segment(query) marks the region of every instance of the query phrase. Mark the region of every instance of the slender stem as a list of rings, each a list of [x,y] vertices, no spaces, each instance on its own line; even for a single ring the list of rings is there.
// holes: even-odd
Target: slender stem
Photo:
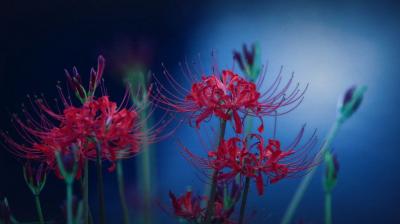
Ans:
[[[97,153],[96,158],[97,178],[97,183],[99,202],[99,216],[100,222],[101,224],[105,224],[106,222],[105,208],[104,189],[103,181],[102,168],[101,152],[101,148],[99,143],[97,143]]]
[[[204,223],[208,224],[211,223],[211,217],[213,216],[214,210],[214,203],[216,195],[217,185],[217,177],[218,173],[215,169],[215,171],[213,171],[211,188],[210,189],[210,193],[209,200],[208,200],[206,212],[205,219]]]
[[[44,219],[42,210],[41,206],[40,197],[39,199],[39,194],[35,194],[37,195],[34,195],[35,199],[35,202],[37,211],[40,224],[44,224]]]
[[[239,224],[242,224],[244,220],[245,211],[247,199],[248,194],[249,190],[250,182],[250,178],[246,176],[244,190],[242,200],[240,209]]]
[[[148,224],[152,223],[151,206],[151,192],[152,186],[151,181],[152,183],[151,176],[150,155],[150,151],[144,148],[145,151],[142,154],[142,158],[141,162],[142,168],[142,182],[144,197],[144,210],[145,208],[144,215],[144,224]]]
[[[66,188],[67,196],[66,200],[67,214],[67,223],[69,224],[73,224],[73,191],[72,187],[73,183],[73,179],[72,181],[66,181]]]
[[[124,183],[123,170],[122,161],[120,160],[117,161],[117,166],[116,170],[117,174],[117,177],[119,192],[120,201],[123,213],[123,223],[125,224],[129,224],[129,216],[128,209],[125,197],[125,190]]]
[[[209,224],[211,223],[211,221],[214,211],[214,204],[216,195],[217,187],[217,183],[218,171],[214,169],[212,177],[212,182],[211,186],[209,199],[207,205],[204,223]],[[222,119],[220,121],[220,131],[218,147],[222,142],[223,141],[225,134],[226,124],[226,120]]]
[[[148,224],[152,223],[154,219],[151,212],[152,188],[154,185],[152,175],[152,164],[156,164],[151,162],[154,157],[152,157],[147,138],[143,140],[142,147],[142,153],[140,156],[140,161],[139,165],[140,167],[138,170],[140,171],[139,176],[141,179],[140,181],[143,193],[143,223]],[[143,109],[140,113],[140,116],[143,121],[142,132],[147,134],[148,130],[148,125],[149,120],[144,120],[148,117],[147,113],[147,109]],[[142,105],[148,105],[146,99],[143,99]],[[140,84],[144,86],[144,83]]]
[[[84,206],[83,210],[84,214],[84,222],[85,224],[89,224],[89,207],[88,196],[89,190],[88,192],[89,179],[88,164],[88,160],[85,161],[84,170],[83,187],[83,206]]]
[[[330,192],[326,192],[325,195],[325,224],[332,224],[332,197]]]
[[[244,220],[246,204],[249,190],[250,182],[250,178],[248,177],[245,178],[245,183],[244,190],[241,203],[239,220],[239,224],[242,224]],[[245,136],[251,132],[253,125],[253,121],[252,117],[247,117],[246,120],[247,121],[245,125],[246,129],[245,132]],[[276,127],[275,125],[274,132],[274,139],[275,137],[275,133]]]
[[[301,200],[311,181],[316,171],[316,167],[312,167],[308,174],[302,179],[302,181],[298,187],[291,201],[281,222],[281,224],[288,224],[290,223],[297,208]],[[314,160],[315,163],[317,163],[329,148],[339,129],[342,123],[342,119],[340,117],[336,119],[336,120],[332,126],[322,147],[318,154],[316,156]]]

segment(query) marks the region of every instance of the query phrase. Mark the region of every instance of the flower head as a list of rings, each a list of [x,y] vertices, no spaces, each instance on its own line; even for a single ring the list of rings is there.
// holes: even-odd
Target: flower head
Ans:
[[[246,116],[254,116],[259,118],[261,122],[258,128],[260,133],[264,130],[263,121],[263,116],[273,115],[273,116],[285,114],[297,107],[301,102],[306,89],[301,91],[298,84],[290,91],[290,87],[294,76],[281,88],[282,79],[281,72],[271,86],[264,90],[263,84],[265,80],[265,72],[261,73],[257,80],[253,81],[246,80],[231,69],[226,69],[219,72],[217,65],[213,66],[212,73],[208,74],[202,71],[199,75],[195,73],[187,66],[182,66],[185,79],[191,87],[187,89],[183,81],[178,80],[171,75],[168,71],[164,70],[164,77],[160,77],[154,76],[155,83],[152,89],[151,96],[158,106],[166,110],[188,113],[190,117],[190,121],[194,121],[198,129],[201,123],[214,116],[227,121],[233,121],[236,133],[242,133],[243,129],[242,122]]]
[[[172,203],[175,216],[176,216],[183,219],[191,221],[195,221],[200,219],[205,208],[201,208],[201,202],[202,198],[197,196],[193,196],[191,191],[190,190],[186,192],[186,193],[179,197],[177,197],[171,192],[169,192],[169,196],[170,198]]]
[[[290,146],[286,150],[282,150],[280,141],[276,139],[268,139],[267,143],[262,136],[257,134],[250,134],[244,138],[234,137],[227,140],[223,140],[217,149],[208,152],[208,159],[195,155],[186,148],[184,148],[186,158],[194,163],[197,167],[208,169],[215,169],[218,173],[217,179],[222,182],[232,180],[238,175],[251,178],[256,182],[257,189],[259,194],[263,194],[265,177],[271,185],[285,178],[297,175],[315,165],[314,163],[313,156],[308,156],[316,142],[315,132],[306,143],[301,146],[299,144],[304,132],[304,126],[298,135]]]
[[[97,148],[101,148],[101,159],[110,161],[113,165],[116,160],[129,158],[137,154],[141,149],[140,145],[144,143],[151,143],[169,136],[173,130],[165,134],[160,133],[172,123],[172,117],[168,118],[168,113],[144,132],[142,128],[154,111],[154,107],[147,105],[149,112],[146,117],[139,117],[140,112],[145,108],[139,108],[129,103],[130,93],[127,88],[124,98],[119,106],[106,94],[105,87],[101,85],[101,79],[104,67],[104,58],[99,56],[97,72],[92,69],[91,78],[88,91],[84,88],[75,67],[73,76],[67,75],[71,87],[81,101],[81,105],[74,105],[70,97],[65,95],[60,86],[58,86],[62,107],[56,102],[54,107],[43,98],[32,98],[28,96],[32,109],[23,108],[23,117],[13,115],[13,123],[20,138],[15,140],[6,132],[0,132],[2,138],[10,152],[19,157],[45,163],[52,169],[56,169],[56,174],[60,174],[57,167],[56,153],[60,153],[61,159],[69,158],[69,163],[64,164],[67,171],[76,163],[78,168],[75,176],[79,179],[84,161],[96,159]],[[98,86],[101,86],[102,96],[96,97],[94,93]],[[111,166],[111,170],[115,167]]]
[[[214,114],[221,119],[229,120],[233,117],[236,133],[242,133],[242,123],[238,113],[239,110],[246,111],[250,111],[257,113],[261,110],[261,106],[259,102],[260,94],[256,89],[256,84],[247,81],[238,75],[229,70],[227,70],[222,72],[222,79],[216,76],[203,77],[202,81],[193,84],[191,91],[186,97],[185,99],[187,103],[186,108],[179,108],[183,111],[194,111],[198,112],[196,119],[196,127],[198,128],[201,122],[205,119]]]
[[[191,223],[201,223],[205,218],[205,214],[206,208],[203,206],[207,204],[208,197],[204,196],[198,196],[193,194],[191,190],[189,190],[182,195],[178,197],[171,192],[169,192],[169,196],[171,200],[174,214],[177,218],[185,220]],[[239,198],[240,194],[237,189],[233,189],[238,185],[233,185],[232,189],[226,188],[228,185],[224,186],[220,185],[217,191],[217,197],[215,201],[215,213],[212,219],[211,223],[234,224],[235,222],[231,221],[231,216],[234,211],[234,206],[236,202]],[[234,204],[230,204],[231,200],[235,200],[231,202]]]

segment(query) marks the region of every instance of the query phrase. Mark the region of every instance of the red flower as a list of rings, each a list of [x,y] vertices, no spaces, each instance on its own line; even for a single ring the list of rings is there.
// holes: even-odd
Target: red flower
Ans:
[[[236,132],[241,133],[243,128],[242,121],[246,115],[256,116],[261,120],[261,124],[258,129],[261,133],[263,130],[262,117],[268,115],[279,115],[284,114],[294,109],[301,103],[305,90],[300,92],[298,84],[293,90],[289,91],[293,76],[286,85],[279,89],[282,79],[280,73],[272,85],[265,91],[261,92],[265,77],[265,72],[259,76],[257,82],[248,81],[231,70],[224,70],[220,74],[215,67],[211,75],[202,74],[200,79],[194,75],[187,65],[184,70],[185,76],[191,86],[190,90],[186,89],[181,81],[176,80],[168,71],[164,71],[165,81],[154,75],[155,87],[152,93],[153,100],[157,102],[162,109],[180,112],[186,112],[190,114],[190,120],[194,120],[198,129],[201,123],[214,115],[221,119],[228,120],[233,120]],[[169,85],[173,89],[167,89]]]
[[[113,162],[119,159],[124,159],[129,158],[137,154],[143,141],[152,140],[149,136],[145,135],[142,131],[142,124],[139,119],[137,112],[134,108],[118,108],[115,102],[109,101],[108,96],[104,96],[97,99],[86,102],[81,108],[70,107],[64,111],[66,118],[64,123],[62,124],[64,129],[72,131],[75,138],[80,139],[85,143],[86,157],[92,159],[96,159],[96,147],[100,147],[101,151],[101,157]]]
[[[28,145],[18,143],[3,133],[3,136],[13,152],[18,156],[29,159],[39,160],[45,162],[51,167],[55,167],[56,163],[55,158],[55,151],[61,151],[63,155],[73,150],[77,160],[81,163],[86,159],[96,159],[96,147],[101,146],[101,157],[112,162],[118,159],[124,159],[129,158],[135,155],[139,152],[142,141],[150,141],[154,140],[152,135],[147,135],[141,131],[142,124],[139,120],[137,112],[134,108],[118,108],[115,102],[109,101],[108,96],[103,96],[98,99],[89,101],[79,108],[73,106],[69,106],[60,114],[53,112],[39,100],[37,102],[39,106],[38,110],[41,114],[41,121],[35,121],[28,119],[25,123],[17,117],[15,117],[17,126],[16,128]],[[50,123],[51,120],[55,120],[57,124]]]
[[[200,204],[202,199],[203,198],[197,197],[193,197],[191,191],[187,191],[185,194],[177,198],[172,192],[169,192],[170,199],[171,199],[174,211],[174,213],[177,217],[192,221],[196,221],[200,219],[201,219],[204,208],[201,208]]]
[[[242,123],[238,113],[239,110],[247,111],[248,110],[257,113],[262,108],[258,101],[260,96],[260,92],[257,92],[255,84],[247,81],[231,71],[227,70],[222,72],[222,80],[214,75],[207,77],[203,77],[201,82],[194,83],[190,93],[186,97],[187,104],[186,107],[177,107],[184,112],[197,112],[199,113],[196,119],[196,127],[198,128],[201,122],[213,114],[222,119],[229,121],[233,115],[236,133],[242,133]]]
[[[243,139],[236,137],[231,138],[227,140],[223,140],[217,149],[208,153],[208,158],[203,158],[195,155],[185,148],[186,158],[191,161],[197,166],[208,169],[213,169],[219,172],[218,177],[218,181],[228,181],[233,179],[238,175],[251,178],[255,180],[259,195],[263,194],[264,186],[264,179],[267,178],[269,183],[273,184],[284,178],[296,175],[306,170],[315,165],[313,162],[313,156],[309,157],[310,150],[315,144],[316,141],[315,132],[312,136],[304,145],[295,150],[301,139],[304,132],[304,126],[294,141],[287,150],[281,150],[280,141],[275,139],[269,139],[267,144],[265,144],[263,137],[257,134],[251,134]],[[255,142],[250,140],[257,140]]]
[[[70,159],[70,163],[78,163],[78,178],[84,161],[88,159],[95,159],[97,153],[96,149],[100,146],[101,158],[110,161],[113,165],[116,160],[129,158],[137,154],[140,150],[140,145],[145,142],[151,143],[169,136],[174,130],[161,136],[161,131],[171,123],[173,119],[165,120],[165,116],[144,132],[143,127],[154,110],[151,106],[147,116],[139,119],[138,113],[143,110],[129,105],[129,91],[127,91],[120,105],[111,101],[105,93],[105,88],[101,86],[103,96],[96,98],[94,94],[95,89],[100,85],[102,72],[104,68],[104,59],[100,55],[97,73],[92,68],[91,79],[88,92],[84,89],[76,69],[74,68],[74,78],[67,74],[72,90],[76,92],[82,103],[79,107],[73,106],[70,98],[65,96],[58,85],[60,95],[64,108],[55,110],[43,99],[30,99],[33,113],[29,113],[27,109],[23,108],[25,119],[21,119],[15,114],[13,121],[16,130],[21,138],[16,141],[6,133],[0,132],[8,149],[18,157],[35,160],[46,163],[58,173],[55,155],[56,150],[62,153],[60,154]],[[67,162],[66,169],[69,166]]]
[[[206,208],[201,206],[207,204],[208,197],[204,196],[202,197],[193,195],[191,191],[187,191],[187,192],[179,197],[177,197],[171,192],[169,192],[169,196],[171,200],[173,208],[174,215],[179,218],[186,220],[191,223],[200,223],[205,217],[205,212]],[[218,197],[216,198],[215,205],[215,213],[211,223],[234,224],[235,222],[231,221],[230,218],[234,211],[234,205],[238,199],[237,192],[230,192],[235,193],[234,198],[225,198],[227,197],[231,197],[226,195],[223,188],[219,188],[217,192]],[[235,200],[231,206],[231,204],[227,205],[223,202],[228,202],[232,200]]]

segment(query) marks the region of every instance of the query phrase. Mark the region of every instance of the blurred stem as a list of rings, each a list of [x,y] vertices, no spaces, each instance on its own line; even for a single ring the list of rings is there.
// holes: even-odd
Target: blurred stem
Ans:
[[[247,200],[247,198],[249,190],[250,182],[250,178],[246,176],[244,190],[242,200],[240,209],[239,224],[242,224],[244,220],[246,204]]]
[[[96,152],[97,150],[96,158],[97,178],[97,183],[99,202],[99,216],[100,222],[101,224],[105,224],[106,222],[105,208],[104,189],[103,181],[102,168],[101,151],[101,147],[99,142],[97,142]]]
[[[205,219],[204,223],[209,224],[211,223],[211,217],[213,216],[214,210],[215,205],[214,204],[216,195],[217,187],[217,183],[218,171],[216,170],[213,171],[212,179],[212,183],[210,191],[210,196],[208,201],[206,210]],[[220,119],[220,131],[218,147],[221,144],[224,138],[225,134],[226,125],[227,121],[223,119]]]
[[[281,224],[288,224],[290,223],[297,208],[315,173],[317,169],[317,167],[312,167],[309,172],[302,180],[302,181],[298,187],[291,201],[281,222]],[[320,160],[327,150],[329,150],[331,144],[336,136],[339,129],[342,123],[342,118],[339,116],[333,124],[321,149],[315,157],[314,160],[314,164],[319,162],[318,161]]]
[[[152,155],[149,149],[149,145],[147,140],[145,139],[141,145],[142,149],[141,150],[142,152],[139,157],[138,172],[140,187],[143,192],[143,224],[151,224],[154,220],[151,210],[152,200],[152,188],[155,184],[153,182],[152,175],[154,175],[152,168]],[[149,121],[147,108],[148,104],[147,91],[147,81],[146,75],[143,71],[144,68],[134,68],[128,73],[128,77],[127,81],[131,84],[130,89],[133,96],[132,98],[133,104],[140,108],[140,117],[143,125],[142,128],[142,133],[148,133],[148,123]]]
[[[125,194],[124,179],[122,162],[123,161],[119,160],[117,162],[117,169],[116,167],[118,185],[120,201],[122,209],[123,215],[123,222],[124,224],[128,224],[129,222],[129,216],[128,209],[126,201]]]
[[[41,204],[39,196],[39,194],[35,194],[34,196],[35,198],[35,202],[37,211],[40,224],[44,224],[44,219],[42,211]]]
[[[140,160],[141,172],[139,176],[143,177],[142,178],[142,188],[144,195],[144,224],[148,224],[152,223],[151,204],[152,180],[151,175],[152,171],[151,166],[151,154],[147,140],[145,140],[144,142],[143,140],[142,148],[143,152],[141,155]],[[146,119],[147,115],[147,110],[143,109],[140,114],[141,118],[142,119]],[[142,132],[147,133],[148,126],[147,121],[143,123]],[[145,102],[144,105],[148,105]]]
[[[325,224],[332,224],[332,197],[330,192],[326,192],[325,195]]]
[[[66,181],[66,188],[67,196],[66,200],[67,214],[67,223],[69,224],[73,224],[73,191],[72,187],[73,183],[73,179],[72,181]]]
[[[89,224],[89,210],[88,193],[89,178],[88,165],[88,160],[85,161],[84,170],[83,187],[83,198],[84,204],[83,202],[84,208],[83,207],[84,216],[84,222],[85,224]]]

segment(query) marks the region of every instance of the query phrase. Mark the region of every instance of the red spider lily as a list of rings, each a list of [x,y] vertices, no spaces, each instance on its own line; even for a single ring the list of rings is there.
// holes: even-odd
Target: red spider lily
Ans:
[[[236,133],[242,133],[242,121],[246,115],[256,116],[261,120],[261,124],[258,129],[261,133],[263,130],[262,117],[269,115],[280,115],[288,113],[300,104],[307,87],[302,92],[299,88],[299,84],[292,90],[288,91],[293,80],[293,74],[287,84],[280,88],[281,80],[282,82],[281,71],[278,76],[271,86],[262,92],[266,72],[263,71],[256,82],[248,81],[231,70],[224,70],[220,73],[216,67],[213,68],[213,73],[207,75],[203,72],[197,76],[189,69],[189,65],[182,69],[185,77],[192,89],[186,89],[182,81],[175,79],[166,69],[164,72],[165,81],[158,77],[154,76],[155,82],[155,87],[152,94],[153,100],[158,103],[162,109],[180,112],[186,112],[190,114],[190,120],[194,120],[197,128],[199,128],[200,123],[214,115],[221,119],[230,120],[233,118]],[[239,112],[245,116],[239,116]]]
[[[150,143],[158,140],[160,131],[169,123],[169,121],[163,124],[160,122],[147,133],[142,132],[143,121],[139,120],[138,114],[134,108],[125,108],[117,107],[116,103],[109,100],[108,96],[104,96],[99,98],[88,101],[78,108],[73,106],[67,106],[62,113],[57,113],[53,111],[40,100],[36,101],[38,105],[35,110],[40,114],[40,121],[31,120],[32,116],[28,114],[27,121],[23,122],[20,118],[15,117],[16,129],[22,137],[28,144],[21,144],[9,137],[4,132],[2,135],[9,146],[11,152],[20,157],[46,162],[51,167],[55,167],[55,151],[61,151],[63,155],[67,154],[74,150],[75,158],[81,166],[85,159],[96,159],[96,147],[101,147],[101,157],[112,162],[121,159],[129,158],[137,154],[140,150],[140,145],[145,141]]]
[[[316,165],[313,161],[313,157],[308,155],[316,142],[315,132],[303,146],[298,147],[304,132],[304,126],[293,142],[286,151],[281,149],[280,141],[275,139],[269,139],[266,145],[263,137],[257,134],[250,134],[245,138],[234,137],[227,140],[223,140],[216,150],[208,152],[208,158],[203,158],[193,154],[186,148],[184,148],[186,158],[194,163],[197,167],[208,169],[213,169],[219,172],[217,177],[220,182],[228,181],[233,179],[238,175],[251,178],[255,180],[259,195],[263,194],[264,188],[264,178],[266,177],[271,185],[287,177],[294,176]],[[253,143],[251,140],[257,140]]]
[[[80,98],[82,105],[75,107],[69,97],[65,97],[60,87],[58,87],[63,106],[61,110],[57,105],[57,111],[50,107],[46,100],[37,98],[33,99],[29,98],[33,109],[31,114],[24,106],[24,119],[14,115],[13,122],[21,139],[15,140],[6,133],[0,132],[9,150],[18,157],[44,162],[57,171],[55,152],[59,151],[63,157],[73,158],[69,160],[78,163],[78,170],[77,177],[79,178],[82,165],[85,160],[96,158],[96,147],[100,147],[101,158],[110,161],[113,165],[116,160],[129,158],[137,154],[140,150],[140,145],[145,142],[152,143],[170,135],[174,130],[163,135],[160,133],[172,123],[172,118],[167,119],[168,114],[164,115],[160,120],[143,132],[142,127],[154,112],[155,107],[149,107],[149,112],[146,117],[139,118],[138,114],[145,108],[138,108],[134,106],[128,106],[130,94],[127,90],[120,106],[109,100],[109,96],[105,92],[105,87],[101,86],[103,96],[96,98],[94,94],[95,89],[100,85],[104,59],[100,55],[97,73],[92,68],[91,83],[87,92],[83,87],[77,74],[72,78],[73,88],[79,95],[79,91],[83,91],[85,97]],[[73,73],[78,74],[75,68]],[[67,170],[70,165],[66,164]]]
[[[171,191],[169,194],[173,207],[174,215],[179,218],[186,220],[190,223],[200,223],[205,217],[205,212],[206,208],[201,206],[208,200],[204,195],[204,197],[198,196],[193,195],[191,191],[188,191],[180,197],[176,197]],[[217,193],[218,197],[216,198],[215,205],[215,213],[211,223],[234,224],[235,222],[231,221],[230,218],[234,211],[234,205],[226,206],[224,201],[228,200],[228,196],[224,194],[223,189],[219,188],[219,190]],[[233,200],[238,200],[238,198],[234,198]]]
[[[169,192],[170,199],[171,199],[174,211],[175,216],[191,221],[197,221],[197,220],[201,219],[204,208],[201,208],[200,202],[201,204],[202,198],[200,197],[193,197],[191,191],[187,191],[185,194],[177,198],[172,192]]]

